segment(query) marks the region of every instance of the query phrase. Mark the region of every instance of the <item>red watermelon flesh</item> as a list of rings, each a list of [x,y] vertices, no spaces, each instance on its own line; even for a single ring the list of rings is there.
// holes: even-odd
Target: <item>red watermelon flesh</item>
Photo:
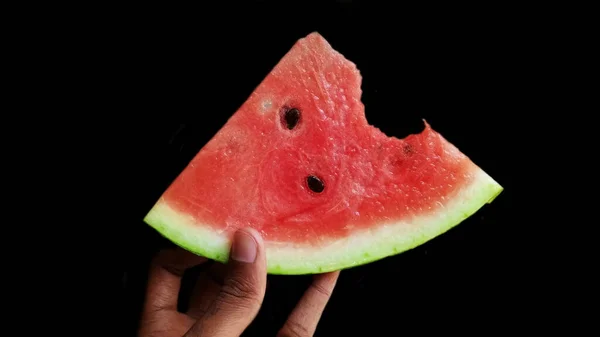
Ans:
[[[190,251],[218,261],[227,261],[232,233],[240,227],[253,227],[263,235],[267,248],[268,272],[274,274],[306,274],[342,269],[370,262],[411,249],[443,233],[474,213],[502,191],[502,187],[426,123],[424,131],[401,139],[387,136],[367,122],[361,100],[361,76],[355,65],[333,49],[320,34],[312,33],[295,44],[224,126],[201,150],[165,192],[144,220],[170,240]]]

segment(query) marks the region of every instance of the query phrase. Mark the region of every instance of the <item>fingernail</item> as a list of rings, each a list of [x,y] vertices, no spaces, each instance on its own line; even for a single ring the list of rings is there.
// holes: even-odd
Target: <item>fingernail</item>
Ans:
[[[232,259],[241,262],[252,263],[255,261],[257,253],[257,246],[256,241],[253,236],[249,233],[242,230],[238,230],[234,235],[232,248],[231,255]]]

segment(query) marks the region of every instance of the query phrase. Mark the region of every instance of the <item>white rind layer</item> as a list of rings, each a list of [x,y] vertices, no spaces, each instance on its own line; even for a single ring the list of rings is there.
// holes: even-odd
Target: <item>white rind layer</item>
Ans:
[[[372,229],[353,232],[350,236],[327,242],[321,242],[320,246],[288,243],[266,242],[267,266],[269,274],[312,274],[344,269],[364,264],[406,251],[420,245],[449,230],[479,210],[483,205],[492,201],[503,189],[500,185],[481,169],[475,168],[471,183],[465,186],[443,207],[430,212],[398,222],[383,224]],[[145,221],[168,239],[185,249],[208,258],[223,262],[228,260],[230,244],[229,238],[224,236],[205,224],[197,223],[193,217],[177,212],[161,198],[146,217]]]

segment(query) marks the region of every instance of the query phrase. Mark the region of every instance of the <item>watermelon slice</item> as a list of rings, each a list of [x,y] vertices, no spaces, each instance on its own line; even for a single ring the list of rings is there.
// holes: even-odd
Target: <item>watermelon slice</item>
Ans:
[[[361,100],[361,77],[355,65],[338,52],[317,32],[298,41],[215,136],[208,142],[164,193],[145,218],[145,222],[176,244],[192,252],[222,262],[227,261],[232,233],[238,228],[252,226],[264,236],[269,274],[309,274],[343,269],[367,263],[411,249],[445,232],[494,199],[503,189],[500,185],[425,122],[425,130],[402,139],[387,136],[367,122]]]

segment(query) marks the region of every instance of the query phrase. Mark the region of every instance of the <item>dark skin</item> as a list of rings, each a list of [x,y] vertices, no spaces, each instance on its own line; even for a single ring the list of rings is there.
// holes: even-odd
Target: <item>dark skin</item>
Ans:
[[[177,311],[177,301],[182,277],[185,270],[206,262],[205,258],[194,255],[179,248],[160,252],[151,264],[147,292],[139,332],[140,337],[239,337],[256,316],[262,304],[266,288],[266,261],[263,240],[257,232],[251,229],[239,231],[234,235],[230,259],[226,265],[217,263],[210,267],[199,279],[193,291],[188,312],[182,313]],[[338,279],[339,271],[314,276],[314,280],[277,334],[277,337],[304,337],[313,336],[320,318]]]

